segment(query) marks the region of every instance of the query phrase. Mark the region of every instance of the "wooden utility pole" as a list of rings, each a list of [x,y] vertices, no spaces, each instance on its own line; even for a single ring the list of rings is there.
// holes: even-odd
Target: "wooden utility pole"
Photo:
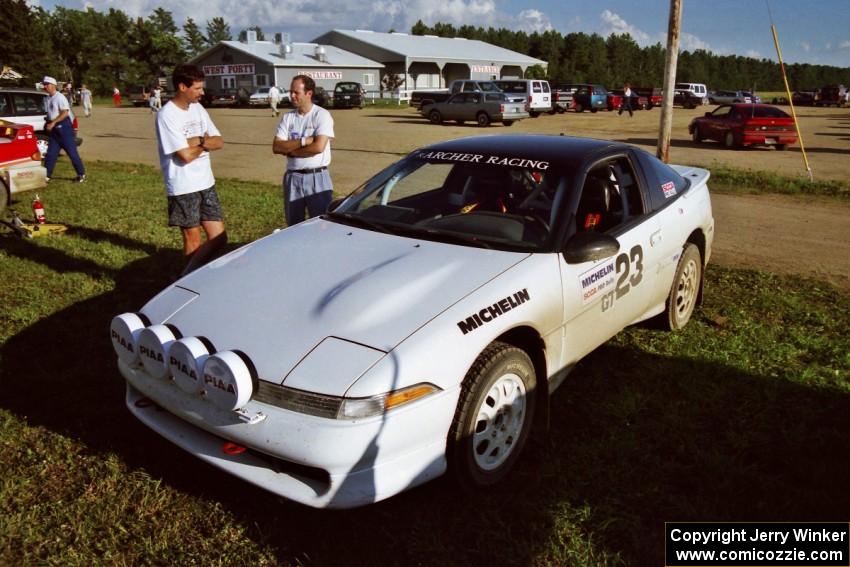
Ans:
[[[667,164],[669,156],[669,149],[671,136],[673,101],[675,93],[676,73],[680,36],[680,31],[682,8],[682,0],[670,0],[670,11],[668,25],[668,36],[664,78],[663,91],[664,95],[660,123],[660,128],[656,156]]]

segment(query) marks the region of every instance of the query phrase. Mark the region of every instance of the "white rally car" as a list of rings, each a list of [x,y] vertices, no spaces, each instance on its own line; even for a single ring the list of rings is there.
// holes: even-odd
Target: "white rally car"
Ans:
[[[275,233],[223,256],[170,286],[136,312],[114,317],[110,334],[127,387],[126,403],[135,416],[160,434],[209,463],[279,495],[315,507],[353,507],[384,499],[451,470],[466,486],[489,485],[503,478],[517,460],[537,413],[577,361],[630,324],[656,316],[672,330],[685,326],[702,294],[703,270],[710,256],[714,227],[705,169],[666,165],[642,150],[608,141],[548,136],[492,136],[443,142],[414,152],[370,179],[327,214]]]

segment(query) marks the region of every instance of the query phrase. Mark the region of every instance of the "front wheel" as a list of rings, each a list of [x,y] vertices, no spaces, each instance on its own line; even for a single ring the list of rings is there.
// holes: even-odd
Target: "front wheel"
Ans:
[[[698,247],[691,243],[687,243],[684,248],[676,270],[672,287],[666,305],[664,316],[666,328],[673,331],[681,329],[687,324],[693,312],[699,298],[700,289],[702,284],[702,260]]]
[[[575,108],[576,112],[580,113],[584,111],[584,107],[581,103],[577,103],[575,106]]]
[[[442,123],[442,117],[439,111],[435,110],[432,110],[429,114],[429,119],[431,123],[436,124],[438,125]]]
[[[532,362],[524,351],[505,343],[494,342],[480,354],[464,379],[455,417],[450,430],[447,459],[456,478],[462,485],[472,487],[492,485],[504,478],[516,462],[530,432],[535,409],[536,379]]]
[[[698,126],[694,126],[692,134],[692,138],[693,142],[698,143],[702,142],[702,137],[700,133],[699,128]]]
[[[595,113],[599,110],[596,108],[591,108],[591,113]]]
[[[513,125],[515,121],[511,120],[503,120],[502,123],[504,126],[509,127]]]
[[[484,112],[480,112],[476,118],[478,126],[485,127],[489,126],[490,122],[490,117]]]

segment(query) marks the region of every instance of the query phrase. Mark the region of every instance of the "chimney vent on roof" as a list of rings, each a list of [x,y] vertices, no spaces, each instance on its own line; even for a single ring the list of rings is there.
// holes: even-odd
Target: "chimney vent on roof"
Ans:
[[[315,49],[315,55],[317,59],[321,62],[326,63],[327,61],[326,55],[326,51],[325,47],[321,45],[317,45]]]
[[[283,59],[287,59],[291,58],[293,49],[291,43],[281,43],[279,50],[280,54]]]
[[[255,43],[256,43],[257,39],[257,34],[256,30],[247,30],[246,37],[246,43],[250,44]]]

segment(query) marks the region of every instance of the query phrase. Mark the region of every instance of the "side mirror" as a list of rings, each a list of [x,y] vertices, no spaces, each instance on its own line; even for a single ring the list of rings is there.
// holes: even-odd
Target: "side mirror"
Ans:
[[[620,245],[616,238],[606,234],[591,232],[578,232],[567,241],[562,251],[564,257],[567,263],[572,264],[576,264],[604,259],[616,255],[619,251]]]
[[[326,212],[332,212],[340,206],[346,198],[344,197],[340,197],[331,201],[331,202],[328,206]]]

